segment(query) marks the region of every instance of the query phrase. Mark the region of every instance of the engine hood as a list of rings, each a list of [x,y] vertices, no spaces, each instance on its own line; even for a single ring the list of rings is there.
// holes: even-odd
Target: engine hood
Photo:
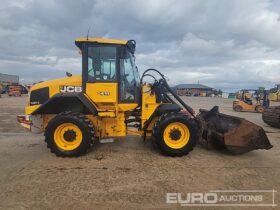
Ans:
[[[32,92],[33,91],[39,89],[48,87],[50,90],[50,96],[55,94],[56,93],[60,92],[60,88],[61,88],[64,86],[82,86],[82,78],[80,75],[76,75],[76,76],[61,78],[56,79],[42,82],[40,83],[38,83],[33,86],[32,87],[30,91]]]

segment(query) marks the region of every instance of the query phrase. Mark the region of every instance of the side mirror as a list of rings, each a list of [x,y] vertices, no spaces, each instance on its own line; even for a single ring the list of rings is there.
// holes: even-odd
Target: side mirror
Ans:
[[[66,72],[66,76],[68,77],[72,77],[72,74],[68,72]]]

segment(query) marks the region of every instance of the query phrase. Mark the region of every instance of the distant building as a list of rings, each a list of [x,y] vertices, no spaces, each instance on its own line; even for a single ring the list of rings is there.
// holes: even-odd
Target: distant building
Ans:
[[[222,98],[229,98],[229,93],[225,92],[222,93]]]
[[[181,84],[174,87],[178,95],[184,96],[182,95],[197,96],[208,96],[212,94],[213,90],[213,88],[204,85],[198,84]]]
[[[0,83],[5,85],[14,84],[18,84],[19,82],[19,76],[15,75],[4,74],[0,73]]]

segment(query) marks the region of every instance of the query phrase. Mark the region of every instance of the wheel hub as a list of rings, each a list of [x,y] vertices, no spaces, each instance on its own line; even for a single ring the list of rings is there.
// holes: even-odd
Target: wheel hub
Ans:
[[[76,138],[77,136],[75,131],[71,129],[72,130],[68,129],[63,135],[64,139],[69,142],[73,142]]]
[[[176,140],[175,141],[180,139],[182,135],[180,130],[175,128],[171,130],[169,134],[169,135],[172,140]]]

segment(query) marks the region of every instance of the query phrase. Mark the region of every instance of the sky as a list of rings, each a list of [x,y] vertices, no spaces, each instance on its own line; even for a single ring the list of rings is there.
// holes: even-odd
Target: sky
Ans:
[[[31,83],[65,76],[66,71],[75,74],[81,74],[81,57],[74,43],[76,37],[86,37],[88,29],[91,25],[90,37],[99,37],[121,39],[133,39],[137,41],[136,56],[136,62],[140,72],[152,67],[158,69],[168,77],[171,85],[187,83],[198,83],[222,90],[237,90],[243,88],[256,88],[260,86],[270,88],[280,83],[280,1],[274,0],[232,0],[228,1],[220,0],[128,0],[23,0],[1,0],[0,9],[0,73],[19,74],[21,83]]]

